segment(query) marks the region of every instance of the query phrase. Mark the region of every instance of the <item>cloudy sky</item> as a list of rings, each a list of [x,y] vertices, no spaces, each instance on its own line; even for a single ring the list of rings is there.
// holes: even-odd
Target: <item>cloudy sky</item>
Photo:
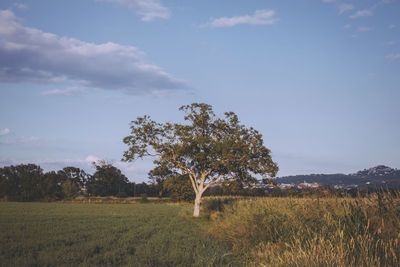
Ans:
[[[222,0],[218,1],[178,0],[86,0],[75,1],[33,0],[20,1],[1,0],[0,5],[0,166],[30,162],[40,164],[46,171],[72,165],[91,171],[90,162],[100,159],[112,161],[133,181],[146,181],[148,170],[152,167],[151,159],[132,163],[120,163],[125,146],[120,140],[129,133],[129,122],[147,113],[156,121],[182,121],[182,114],[177,110],[180,106],[196,102],[212,104],[217,114],[234,111],[244,125],[256,127],[263,135],[266,146],[272,150],[273,158],[280,166],[278,176],[315,173],[350,173],[379,164],[400,168],[400,0],[275,0]]]

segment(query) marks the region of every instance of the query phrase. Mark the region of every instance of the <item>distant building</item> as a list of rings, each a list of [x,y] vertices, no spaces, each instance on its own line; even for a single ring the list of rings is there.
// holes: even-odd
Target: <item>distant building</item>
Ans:
[[[320,187],[320,184],[315,182],[313,183],[308,183],[305,181],[302,183],[298,184],[298,186],[296,186],[300,189],[307,188],[316,188]]]
[[[278,187],[282,189],[286,189],[295,187],[295,185],[293,183],[289,184],[281,183],[283,184],[279,184]]]

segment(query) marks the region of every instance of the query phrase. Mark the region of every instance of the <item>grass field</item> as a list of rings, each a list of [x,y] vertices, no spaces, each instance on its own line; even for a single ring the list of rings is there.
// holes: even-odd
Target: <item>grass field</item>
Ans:
[[[195,219],[191,218],[192,206],[183,204],[140,203],[132,204],[42,203],[24,203],[0,202],[0,266],[190,266],[377,266],[400,266],[400,195],[380,194],[373,198],[342,199],[334,198],[313,199],[309,198],[296,199],[288,198],[251,198],[209,197],[204,199],[203,204],[202,217]]]
[[[146,266],[223,266],[228,264],[235,265],[229,251],[212,239],[205,236],[200,226],[203,221],[190,218],[191,210],[184,206],[160,204],[77,204],[53,203],[12,203],[0,202],[0,266],[101,266],[107,265]]]
[[[238,200],[226,198],[209,198],[205,204],[211,212],[210,217],[212,222],[208,227],[208,232],[218,240],[230,246],[231,250],[248,266],[367,266],[371,267],[386,266],[400,266],[400,206],[399,195],[381,194],[373,198],[342,199],[330,198],[317,199],[305,198],[301,199],[281,198],[250,198],[243,200]],[[222,211],[220,203],[229,203],[222,206]]]

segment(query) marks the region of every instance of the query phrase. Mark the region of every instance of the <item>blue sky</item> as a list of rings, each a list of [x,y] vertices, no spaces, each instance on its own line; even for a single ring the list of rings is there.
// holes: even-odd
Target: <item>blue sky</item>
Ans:
[[[278,176],[315,173],[350,173],[380,164],[400,169],[400,1],[392,0],[341,1],[337,0],[224,1],[102,0],[59,1],[49,0],[21,1],[1,0],[0,6],[0,166],[31,162],[39,164],[46,170],[57,169],[70,165],[81,167],[91,172],[90,162],[97,159],[111,160],[133,181],[145,181],[152,166],[151,159],[129,163],[120,162],[125,146],[120,140],[129,133],[129,122],[147,113],[156,121],[183,121],[178,107],[198,101],[212,104],[217,114],[233,110],[244,125],[258,128],[280,169]]]

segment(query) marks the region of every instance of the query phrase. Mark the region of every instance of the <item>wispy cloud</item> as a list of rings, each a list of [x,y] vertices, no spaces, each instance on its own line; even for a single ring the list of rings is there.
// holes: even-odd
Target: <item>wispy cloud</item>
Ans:
[[[352,26],[349,24],[347,24],[343,26],[345,29],[348,29]]]
[[[82,93],[88,90],[88,88],[80,87],[67,87],[69,88],[62,89],[58,89],[50,90],[42,92],[42,95],[52,95],[69,96],[74,96]]]
[[[361,26],[362,27],[358,27],[357,30],[359,32],[367,32],[372,30],[372,28],[371,27]]]
[[[175,78],[156,65],[146,62],[146,54],[136,47],[120,45],[115,43],[94,44],[67,37],[62,37],[33,28],[26,27],[22,25],[11,10],[0,11],[0,82],[16,83],[21,82],[46,83],[67,83],[72,87],[97,88],[113,90],[120,90],[128,93],[137,94],[150,93],[155,90],[172,90],[186,88],[186,84],[182,81]]]
[[[335,7],[339,10],[338,14],[341,15],[344,13],[352,10],[356,8],[355,7],[353,4],[343,3],[338,1],[332,0],[322,0],[322,2],[327,3],[333,3]]]
[[[395,54],[390,54],[386,56],[387,59],[391,61],[393,61],[400,60],[400,53],[393,53]]]
[[[392,24],[388,26],[390,28],[388,29],[392,29],[396,28],[396,25],[395,24]]]
[[[368,9],[363,9],[365,10],[360,10],[356,11],[353,15],[350,16],[350,18],[354,19],[362,17],[371,16],[373,15],[372,11]]]
[[[386,4],[389,4],[393,1],[387,0],[380,0],[377,2],[369,8],[368,8],[361,10],[356,11],[355,13],[348,17],[352,18],[350,19],[354,19],[358,18],[371,16],[373,15],[373,11],[377,9],[379,7]]]
[[[341,3],[343,4],[339,4],[338,7],[339,11],[339,15],[341,15],[346,12],[353,10],[355,7],[354,5],[345,3]]]
[[[32,136],[28,136],[30,137],[23,136],[19,137],[15,135],[13,131],[12,132],[9,128],[5,128],[0,130],[0,137],[2,137],[0,140],[0,144],[3,145],[25,144],[32,143],[36,143],[45,141],[47,141],[43,139],[38,137]]]
[[[171,13],[169,9],[161,4],[160,0],[97,0],[97,1],[113,3],[123,7],[126,7],[135,11],[139,15],[141,16],[141,20],[146,22],[153,21],[157,19],[167,19],[170,17]]]
[[[0,136],[4,136],[12,134],[12,131],[10,129],[6,128],[2,129],[0,131]]]
[[[213,19],[208,23],[203,26],[218,27],[231,27],[242,24],[257,25],[270,25],[275,24],[277,20],[275,17],[275,11],[273,10],[256,10],[253,15],[248,15],[229,17],[220,17],[222,18]]]
[[[28,5],[23,3],[14,3],[13,6],[14,8],[19,9],[28,9]]]
[[[42,139],[38,137],[32,136],[30,137],[22,137],[10,139],[5,140],[1,140],[0,143],[0,144],[7,145],[21,144],[36,143],[40,141],[42,141]]]
[[[388,46],[392,46],[396,44],[398,42],[396,41],[392,41],[394,40],[383,43],[384,45]]]

